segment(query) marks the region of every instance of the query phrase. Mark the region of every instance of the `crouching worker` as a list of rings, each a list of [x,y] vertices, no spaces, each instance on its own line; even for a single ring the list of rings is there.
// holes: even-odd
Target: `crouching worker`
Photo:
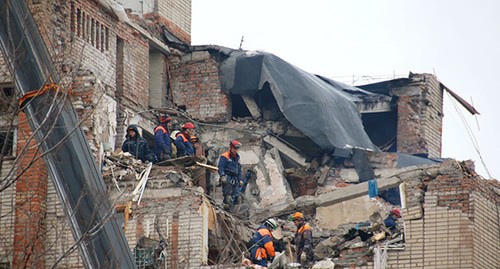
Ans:
[[[275,255],[275,251],[274,249],[272,231],[276,230],[278,227],[277,221],[272,218],[267,220],[260,226],[258,228],[256,232],[253,236],[250,242],[252,245],[250,248],[250,260],[255,264],[266,267],[268,262],[273,262]]]
[[[238,152],[242,144],[234,139],[230,144],[230,150],[222,154],[219,159],[218,165],[220,180],[222,185],[222,189],[224,200],[223,202],[228,206],[240,203],[240,196],[241,192],[240,190],[242,171],[241,172],[240,156]]]
[[[122,151],[130,153],[133,157],[142,161],[143,162],[149,161],[155,163],[156,159],[155,155],[151,153],[148,145],[146,139],[143,138],[139,133],[137,125],[131,125],[127,127],[127,131],[126,138],[122,146]]]

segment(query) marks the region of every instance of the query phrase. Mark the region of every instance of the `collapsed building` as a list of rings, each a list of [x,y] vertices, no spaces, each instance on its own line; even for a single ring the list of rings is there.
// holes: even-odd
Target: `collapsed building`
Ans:
[[[216,46],[190,46],[190,0],[149,1],[146,9],[124,1],[125,9],[115,2],[86,0],[66,1],[43,0],[28,4],[47,44],[62,85],[71,92],[70,99],[81,121],[81,127],[103,174],[110,200],[116,205],[116,214],[139,267],[152,266],[152,254],[163,241],[161,263],[171,268],[196,268],[239,263],[255,224],[269,217],[277,217],[285,223],[286,215],[298,210],[305,212],[314,227],[315,244],[319,258],[332,258],[338,268],[375,268],[373,244],[359,239],[349,242],[342,236],[357,224],[369,220],[374,213],[385,215],[393,206],[402,208],[404,244],[388,250],[387,268],[498,268],[500,264],[499,216],[500,186],[497,181],[483,179],[475,173],[473,163],[441,159],[441,133],[443,114],[443,93],[448,92],[472,114],[479,113],[433,75],[410,73],[408,77],[355,87],[304,71],[269,53],[237,50]],[[65,202],[59,200],[54,186],[36,143],[30,137],[33,132],[27,123],[26,114],[17,109],[17,98],[13,79],[1,57],[0,61],[2,164],[0,236],[0,265],[16,268],[23,264],[33,267],[81,268],[85,264],[62,208]],[[244,194],[244,203],[228,212],[220,207],[222,198],[216,177],[208,169],[205,187],[191,186],[186,165],[148,166],[114,153],[122,144],[128,124],[138,124],[144,137],[152,143],[156,116],[166,112],[180,121],[195,122],[208,164],[215,164],[219,155],[226,150],[230,140],[237,139],[244,145],[240,152],[243,169],[252,171],[253,175]],[[369,183],[375,178],[379,194],[375,199],[368,196]]]

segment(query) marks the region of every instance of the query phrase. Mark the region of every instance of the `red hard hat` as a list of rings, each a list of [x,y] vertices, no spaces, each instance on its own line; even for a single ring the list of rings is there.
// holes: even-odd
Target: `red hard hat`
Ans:
[[[167,123],[171,122],[172,118],[166,115],[165,116],[161,116],[160,119],[160,123]]]
[[[195,129],[195,127],[193,123],[189,122],[188,122],[184,124],[182,128],[185,129]]]
[[[239,141],[235,140],[234,140],[230,143],[230,147],[233,148],[239,148],[241,147],[241,143]]]
[[[399,219],[401,216],[400,210],[398,209],[393,209],[389,212],[395,214]]]

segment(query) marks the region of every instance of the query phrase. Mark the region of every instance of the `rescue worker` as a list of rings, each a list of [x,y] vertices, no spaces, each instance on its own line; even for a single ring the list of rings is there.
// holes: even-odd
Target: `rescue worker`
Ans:
[[[177,149],[175,143],[175,141],[178,133],[179,135],[180,131],[180,126],[178,122],[174,118],[170,124],[172,126],[169,126],[169,131],[171,131],[170,137],[171,139],[172,157],[172,158],[176,158],[177,156]]]
[[[310,225],[305,222],[304,216],[302,212],[297,212],[292,214],[291,218],[294,224],[297,228],[294,239],[294,242],[297,250],[296,255],[296,260],[305,268],[313,263],[314,257],[312,243],[312,229]]]
[[[193,145],[191,141],[191,136],[194,135],[195,127],[193,123],[189,122],[187,122],[182,126],[182,130],[181,132],[177,134],[177,136],[175,140],[175,144],[177,149],[177,157],[190,156],[194,156],[194,150]]]
[[[272,239],[273,239],[272,232],[278,228],[278,224],[276,220],[271,218],[264,222],[261,226],[259,226],[256,232],[253,236],[250,242],[252,245],[250,248],[250,260],[255,264],[266,267],[268,262],[273,262],[275,255],[275,251]]]
[[[129,152],[134,158],[139,159],[143,162],[149,161],[154,163],[154,155],[150,153],[150,150],[148,145],[146,139],[140,136],[138,129],[136,125],[131,125],[127,127],[126,140],[123,142],[122,149],[123,152]]]
[[[385,226],[393,233],[396,231],[397,221],[400,217],[401,219],[401,214],[399,209],[392,209],[389,214],[387,218],[384,221]]]
[[[171,117],[167,116],[161,116],[159,120],[160,121],[159,125],[155,127],[154,132],[154,153],[156,156],[158,162],[171,159],[172,152],[170,136],[168,128],[168,125],[171,121]]]
[[[230,147],[228,151],[220,155],[218,166],[218,170],[220,178],[220,183],[222,184],[222,188],[224,200],[223,201],[226,205],[231,206],[229,205],[240,203],[240,193],[241,195],[240,188],[242,171],[241,170],[240,157],[238,152],[242,144],[236,140],[230,142]]]

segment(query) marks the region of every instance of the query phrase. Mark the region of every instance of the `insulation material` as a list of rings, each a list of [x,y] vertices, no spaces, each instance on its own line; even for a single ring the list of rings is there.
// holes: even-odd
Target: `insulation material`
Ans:
[[[96,111],[103,111],[106,113],[93,113],[93,126],[94,124],[93,132],[95,140],[102,152],[111,150],[115,148],[116,139],[117,133],[117,120],[116,122],[117,114],[117,102],[113,98],[108,95],[104,94],[100,100],[97,104]]]

